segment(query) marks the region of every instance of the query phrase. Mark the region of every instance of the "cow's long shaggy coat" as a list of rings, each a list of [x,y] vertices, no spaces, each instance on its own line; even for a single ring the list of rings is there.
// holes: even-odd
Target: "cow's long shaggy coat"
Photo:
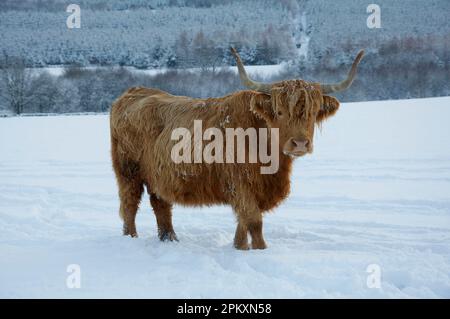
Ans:
[[[252,248],[264,248],[265,244],[262,235],[262,213],[272,209],[288,196],[290,188],[290,178],[292,158],[282,153],[281,144],[293,133],[285,128],[295,127],[298,132],[312,139],[314,124],[335,112],[340,104],[334,98],[322,96],[319,88],[304,81],[297,80],[282,82],[273,91],[271,96],[253,91],[241,91],[221,98],[199,99],[171,95],[158,89],[140,88],[131,88],[115,101],[112,107],[110,121],[113,165],[117,178],[121,203],[120,214],[124,220],[124,233],[136,237],[135,216],[145,184],[150,197],[152,206],[156,215],[160,239],[176,239],[171,220],[172,203],[193,206],[220,204],[230,204],[237,216],[238,224],[235,240],[235,247],[242,249],[248,249],[247,232],[252,234]],[[223,130],[225,136],[224,128],[263,128],[280,127],[280,148],[274,151],[279,152],[279,170],[274,174],[262,175],[260,171],[261,163],[231,164],[227,163],[175,164],[171,158],[171,149],[177,143],[171,139],[172,130],[182,127],[187,128],[193,132],[193,120],[203,120],[203,128],[215,127]],[[284,123],[277,118],[282,112],[290,115],[283,127],[279,126]],[[325,104],[329,106],[328,112],[320,112],[320,107]]]

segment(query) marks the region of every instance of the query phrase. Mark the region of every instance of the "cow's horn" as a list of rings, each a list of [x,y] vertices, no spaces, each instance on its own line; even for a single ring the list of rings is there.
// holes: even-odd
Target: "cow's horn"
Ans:
[[[251,80],[248,76],[246,72],[243,64],[239,55],[233,46],[230,49],[232,54],[236,60],[236,62],[238,69],[240,78],[243,84],[248,88],[257,91],[269,94],[272,86],[271,84],[262,83]]]
[[[350,87],[353,81],[356,74],[357,67],[361,60],[364,55],[364,50],[361,50],[358,54],[354,61],[350,71],[346,79],[339,83],[333,84],[321,84],[322,93],[324,94],[328,94],[337,92],[345,90]]]

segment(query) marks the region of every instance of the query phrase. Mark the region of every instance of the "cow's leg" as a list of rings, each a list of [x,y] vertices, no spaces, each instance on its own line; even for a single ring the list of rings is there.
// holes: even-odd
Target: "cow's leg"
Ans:
[[[234,246],[236,249],[243,250],[247,250],[249,249],[248,240],[248,229],[246,225],[242,222],[238,221],[234,239]]]
[[[135,219],[141,198],[143,190],[143,185],[140,181],[136,180],[130,180],[124,179],[119,182],[119,195],[121,203],[120,206],[120,215],[123,220],[123,235],[129,235],[132,237],[137,237],[136,225],[135,224]]]
[[[251,242],[252,249],[265,249],[266,245],[263,237],[262,228],[263,223],[262,220],[262,213],[256,207],[253,207],[247,203],[247,207],[242,207],[238,206],[234,208],[236,214],[238,218],[238,223],[235,235],[234,244],[235,248],[239,249],[244,250],[248,249],[248,243],[247,234],[250,233],[252,244]]]
[[[150,195],[150,201],[154,211],[156,217],[158,230],[158,236],[161,241],[178,241],[176,234],[174,231],[172,223],[172,204],[164,200],[152,192]]]
[[[135,218],[143,191],[143,184],[139,176],[139,165],[138,163],[125,158],[118,151],[118,139],[112,136],[111,139],[111,151],[113,166],[117,181],[119,190],[120,204],[120,216],[123,221],[123,235],[130,235],[133,237],[137,237],[137,233],[135,223]]]
[[[262,227],[263,228],[262,214],[260,214],[259,218],[250,221],[247,226],[251,236],[252,240],[252,248],[255,249],[264,249],[267,247],[263,237]]]

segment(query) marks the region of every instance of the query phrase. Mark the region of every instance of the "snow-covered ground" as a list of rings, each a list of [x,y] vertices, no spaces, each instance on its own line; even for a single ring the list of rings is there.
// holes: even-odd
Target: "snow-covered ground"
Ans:
[[[157,239],[155,221],[147,199],[143,201],[137,221],[140,238],[134,239],[121,236],[117,191],[109,157],[108,117],[104,115],[0,118],[0,297],[172,297],[185,298],[222,297],[287,298],[308,297],[450,297],[450,124],[450,97],[418,100],[343,104],[338,114],[327,122],[316,136],[314,154],[297,160],[293,174],[293,186],[290,198],[273,213],[265,216],[265,235],[269,248],[262,251],[237,251],[231,247],[236,223],[229,207],[197,208],[174,207],[174,224],[180,243],[162,243]],[[69,264],[78,264],[81,270],[81,288],[69,289],[66,284]],[[381,271],[381,288],[370,288],[367,283],[370,266]]]

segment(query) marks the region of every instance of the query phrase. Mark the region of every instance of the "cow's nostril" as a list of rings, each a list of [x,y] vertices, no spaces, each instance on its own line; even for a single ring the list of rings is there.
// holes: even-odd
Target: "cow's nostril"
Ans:
[[[304,149],[308,148],[309,144],[309,140],[302,139],[300,140],[292,139],[291,142],[294,148],[297,149]]]
[[[306,148],[309,148],[310,144],[310,141],[308,140],[306,140],[304,145],[305,145]]]

